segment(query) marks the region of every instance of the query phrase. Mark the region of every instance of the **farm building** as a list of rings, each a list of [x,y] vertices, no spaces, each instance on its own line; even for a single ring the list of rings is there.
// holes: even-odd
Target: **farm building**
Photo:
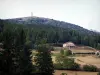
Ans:
[[[68,48],[70,51],[71,48],[75,48],[76,47],[74,43],[72,42],[67,42],[63,44],[63,48]]]
[[[100,51],[96,51],[95,54],[98,56],[100,56]]]

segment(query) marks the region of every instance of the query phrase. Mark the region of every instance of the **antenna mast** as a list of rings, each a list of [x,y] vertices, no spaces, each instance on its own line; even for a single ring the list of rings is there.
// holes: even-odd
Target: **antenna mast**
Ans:
[[[33,17],[33,12],[31,12],[31,17]]]

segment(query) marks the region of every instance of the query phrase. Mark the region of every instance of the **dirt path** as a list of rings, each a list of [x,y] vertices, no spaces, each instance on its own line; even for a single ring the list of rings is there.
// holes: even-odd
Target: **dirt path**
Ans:
[[[55,70],[55,71],[54,75],[61,75],[61,73],[67,73],[67,75],[97,75],[97,72],[90,72],[78,71],[74,71],[62,70]]]

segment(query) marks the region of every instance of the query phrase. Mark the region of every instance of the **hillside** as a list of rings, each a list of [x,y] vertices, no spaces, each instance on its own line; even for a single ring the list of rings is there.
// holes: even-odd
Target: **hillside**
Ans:
[[[24,29],[26,35],[27,45],[28,43],[30,47],[33,48],[35,47],[33,46],[37,43],[40,43],[45,41],[47,43],[53,43],[57,44],[57,43],[59,44],[64,43],[70,41],[74,42],[76,44],[90,46],[96,48],[100,49],[99,48],[100,42],[100,33],[88,30],[81,27],[77,25],[68,23],[67,22],[59,21],[51,19],[38,17],[25,17],[21,18],[17,18],[9,19],[5,19],[3,25],[4,23],[4,30],[7,31],[8,31],[8,29],[12,31],[12,32],[22,28],[23,29]]]
[[[75,30],[79,32],[81,33],[79,34],[83,34],[87,35],[85,34],[89,35],[96,34],[100,34],[100,33],[92,31],[89,30],[74,24],[69,23],[67,22],[55,20],[46,18],[38,17],[32,16],[34,17],[24,17],[20,18],[6,19],[6,20],[10,22],[19,24],[30,25],[31,24],[32,25],[36,24],[34,25],[48,25],[62,28],[68,29]]]

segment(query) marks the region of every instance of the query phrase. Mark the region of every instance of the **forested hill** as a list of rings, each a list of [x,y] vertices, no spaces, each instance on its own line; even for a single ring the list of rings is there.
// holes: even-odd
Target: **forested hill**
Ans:
[[[59,27],[63,28],[68,29],[76,30],[82,34],[92,35],[93,34],[98,34],[98,32],[94,32],[86,29],[77,25],[66,22],[62,21],[55,20],[46,18],[38,17],[32,16],[34,17],[26,17],[18,18],[10,19],[6,19],[7,21],[19,24],[30,25],[31,24],[32,25],[36,24],[34,25],[48,25],[52,26]]]
[[[77,25],[72,24],[65,22],[55,20],[51,19],[44,18],[34,17],[23,17],[25,18],[21,18],[9,19],[3,20],[3,24],[1,20],[0,26],[1,25],[4,25],[3,30],[3,31],[7,31],[9,34],[8,30],[10,30],[10,32],[18,31],[16,32],[19,33],[19,31],[21,28],[25,30],[24,31],[26,35],[26,45],[27,43],[30,48],[34,48],[34,45],[38,43],[38,44],[42,42],[50,43],[61,44],[59,43],[64,43],[70,41],[74,42],[76,44],[89,46],[100,49],[100,33],[96,32],[90,31],[81,27]],[[1,41],[3,39],[1,38],[0,38]],[[2,36],[3,32],[2,34],[0,36]]]

